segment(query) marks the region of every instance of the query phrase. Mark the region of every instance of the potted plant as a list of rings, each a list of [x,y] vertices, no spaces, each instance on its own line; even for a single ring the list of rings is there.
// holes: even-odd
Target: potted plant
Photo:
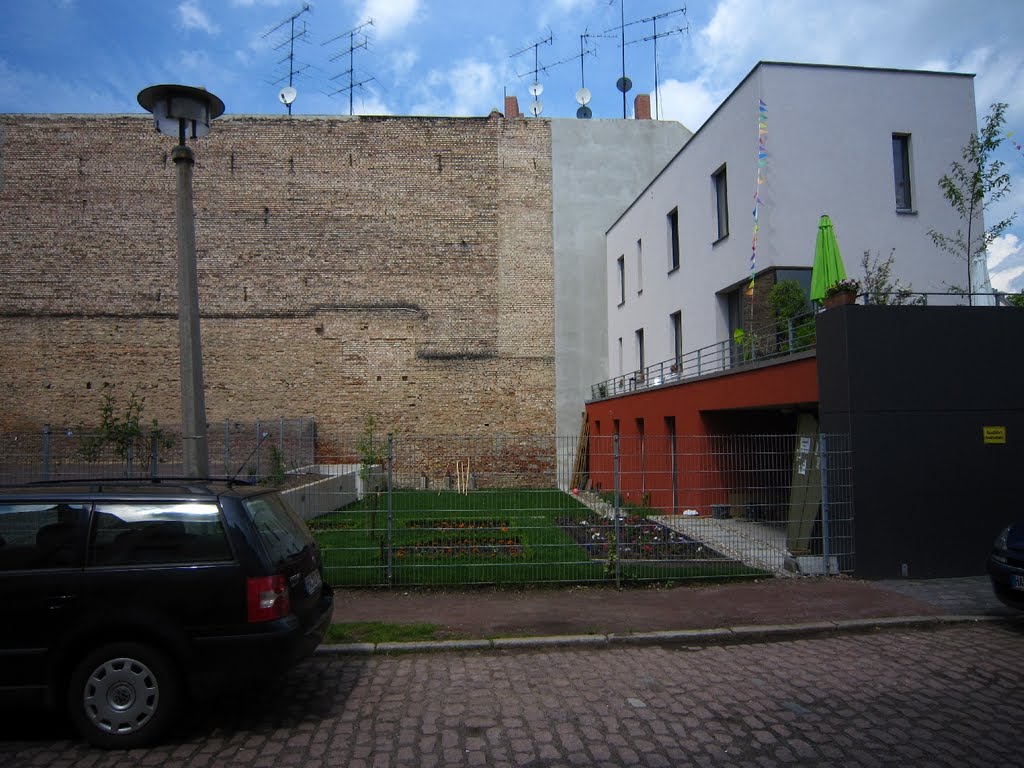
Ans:
[[[860,291],[860,284],[856,279],[846,278],[830,285],[825,291],[824,302],[824,306],[828,309],[843,305],[855,303],[857,297]]]

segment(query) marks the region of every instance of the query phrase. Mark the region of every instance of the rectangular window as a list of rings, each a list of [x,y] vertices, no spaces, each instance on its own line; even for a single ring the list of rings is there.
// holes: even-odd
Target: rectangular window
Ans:
[[[636,270],[637,276],[637,293],[642,295],[643,289],[643,269],[642,246],[642,239],[638,239],[636,242],[636,262],[637,266]]]
[[[669,256],[669,272],[678,269],[680,265],[680,254],[679,223],[678,208],[675,208],[667,214],[670,247]]]
[[[896,209],[900,211],[912,211],[911,177],[910,168],[910,134],[892,134],[892,140]]]
[[[623,305],[625,302],[625,270],[624,255],[617,258],[617,268],[619,287],[619,306]]]
[[[36,503],[8,504],[0,505],[0,571],[12,571],[80,567],[82,559],[84,536],[88,520],[89,506],[81,503],[40,502]]]
[[[179,502],[104,502],[96,505],[96,514],[89,562],[97,566],[111,566],[165,563],[191,563],[229,561],[232,557],[216,504]]]
[[[623,342],[623,338],[619,336],[618,341],[618,369],[619,374],[624,373],[624,361]]]
[[[714,173],[712,177],[716,208],[717,220],[717,240],[721,240],[729,234],[727,181],[726,166],[723,165],[719,170]]]
[[[681,310],[670,314],[670,319],[672,331],[672,337],[674,364],[677,370],[681,364],[682,354],[682,329]]]
[[[644,330],[639,328],[636,332],[637,351],[639,366],[639,372],[640,380],[643,380],[644,370],[646,366],[645,361],[645,353]]]

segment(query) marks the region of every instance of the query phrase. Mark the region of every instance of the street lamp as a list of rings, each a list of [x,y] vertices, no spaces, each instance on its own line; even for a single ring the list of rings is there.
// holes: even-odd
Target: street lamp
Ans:
[[[203,89],[180,85],[155,85],[140,91],[137,98],[140,105],[153,114],[157,132],[179,139],[170,156],[177,167],[176,192],[177,253],[179,312],[180,373],[184,470],[186,478],[209,478],[209,465],[200,330],[192,185],[194,154],[186,144],[187,138],[197,139],[209,134],[211,121],[224,113],[224,104],[219,98]]]

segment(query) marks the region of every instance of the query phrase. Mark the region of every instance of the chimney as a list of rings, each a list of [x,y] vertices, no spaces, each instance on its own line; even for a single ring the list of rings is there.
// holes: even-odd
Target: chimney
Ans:
[[[634,108],[634,119],[641,120],[651,120],[651,107],[649,94],[639,94],[635,97]]]
[[[506,95],[504,100],[505,108],[505,118],[514,118],[523,117],[519,110],[517,97],[513,95],[511,96]]]

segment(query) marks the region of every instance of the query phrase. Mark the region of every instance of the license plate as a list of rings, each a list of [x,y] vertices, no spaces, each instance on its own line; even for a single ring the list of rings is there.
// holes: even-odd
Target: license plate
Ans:
[[[322,581],[321,577],[318,571],[314,570],[305,577],[305,587],[307,595],[313,595],[321,587]]]
[[[1012,589],[1017,590],[1024,591],[1024,575],[1012,574],[1010,576],[1010,585]]]

